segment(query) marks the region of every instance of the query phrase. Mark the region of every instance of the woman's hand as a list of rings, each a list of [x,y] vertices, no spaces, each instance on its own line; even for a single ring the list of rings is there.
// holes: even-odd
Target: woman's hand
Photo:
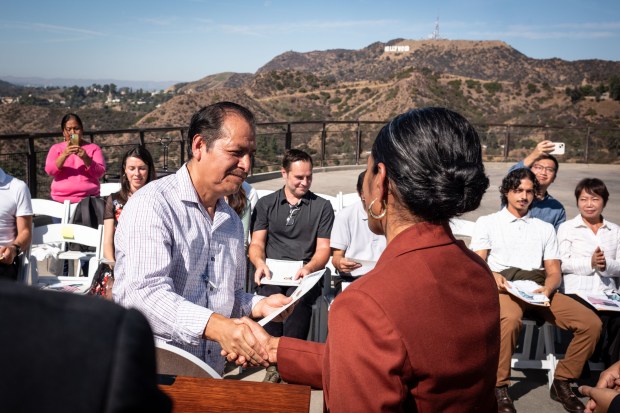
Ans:
[[[56,166],[59,170],[63,167],[66,160],[69,156],[73,154],[77,154],[81,147],[77,145],[67,145],[64,150],[64,151],[60,153],[56,160]]]
[[[592,268],[596,270],[603,271],[607,270],[606,269],[606,260],[603,252],[601,251],[600,247],[597,247],[592,256],[591,260]]]
[[[78,146],[78,150],[77,150],[76,154],[84,163],[87,168],[90,166],[92,160],[88,155],[84,149],[80,146]]]

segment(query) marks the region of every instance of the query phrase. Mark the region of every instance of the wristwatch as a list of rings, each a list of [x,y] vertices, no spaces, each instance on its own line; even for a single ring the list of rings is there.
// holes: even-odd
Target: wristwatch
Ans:
[[[12,244],[13,248],[14,246],[16,250],[16,256],[19,256],[21,253],[21,248],[20,246],[16,244]]]

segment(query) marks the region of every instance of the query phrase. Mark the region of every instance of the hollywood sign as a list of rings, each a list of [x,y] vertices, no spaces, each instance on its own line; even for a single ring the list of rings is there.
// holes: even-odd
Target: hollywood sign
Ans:
[[[385,46],[384,51],[385,52],[409,52],[409,46],[407,45],[395,45],[393,46]]]

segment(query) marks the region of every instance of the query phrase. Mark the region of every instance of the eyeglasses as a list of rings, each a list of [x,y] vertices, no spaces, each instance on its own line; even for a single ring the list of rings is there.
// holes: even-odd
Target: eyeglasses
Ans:
[[[289,203],[290,211],[289,209],[289,214],[286,220],[286,226],[290,226],[294,225],[295,221],[295,217],[300,208],[298,205],[290,205]]]
[[[541,165],[535,164],[531,169],[537,172],[542,172],[543,170],[547,172],[548,173],[555,173],[555,168],[551,167],[545,167]]]

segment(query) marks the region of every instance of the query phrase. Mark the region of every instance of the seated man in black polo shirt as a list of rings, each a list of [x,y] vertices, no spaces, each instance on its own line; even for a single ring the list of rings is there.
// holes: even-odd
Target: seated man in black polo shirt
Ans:
[[[334,213],[330,202],[317,196],[309,190],[312,182],[312,157],[300,150],[292,149],[285,152],[283,159],[281,172],[285,183],[283,188],[258,200],[252,216],[252,234],[249,249],[249,257],[256,269],[255,280],[258,294],[266,296],[278,293],[290,295],[297,287],[284,287],[272,285],[261,285],[261,278],[271,276],[266,263],[267,258],[282,260],[303,261],[304,265],[297,272],[293,278],[297,279],[324,268],[330,256],[330,235],[334,218]],[[305,339],[308,333],[313,304],[321,293],[321,287],[318,283],[300,301],[284,323],[269,323],[264,327],[270,335],[277,337],[284,336]],[[265,381],[278,382],[279,378],[274,365],[268,368]]]

